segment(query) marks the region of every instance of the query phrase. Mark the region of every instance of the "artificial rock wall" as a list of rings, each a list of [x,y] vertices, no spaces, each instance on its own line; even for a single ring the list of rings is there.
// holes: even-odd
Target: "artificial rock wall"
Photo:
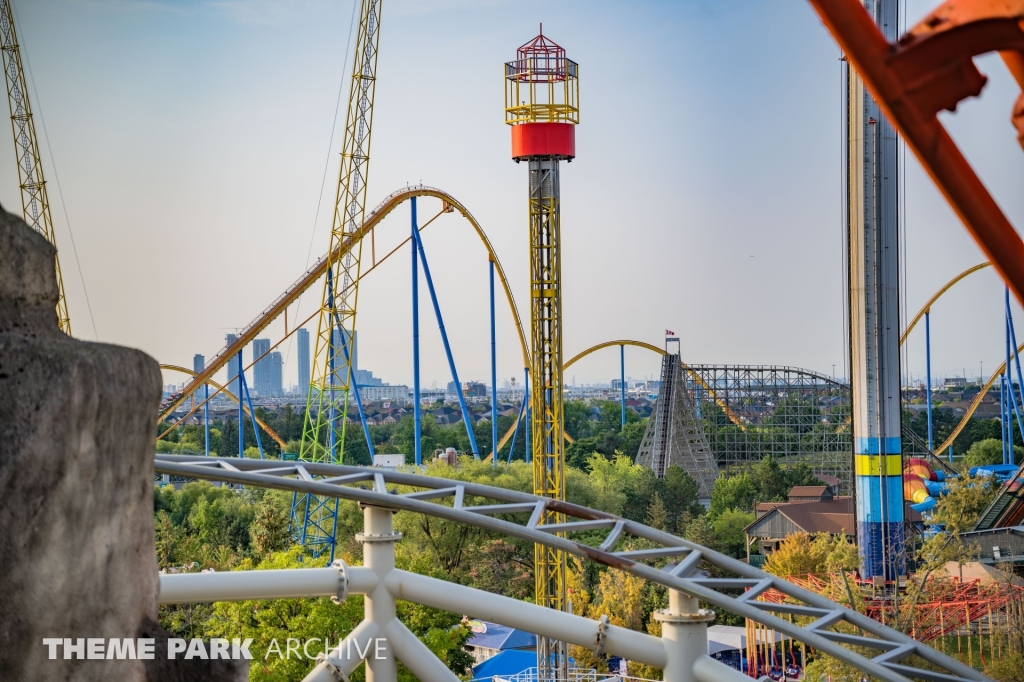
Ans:
[[[8,682],[47,680],[106,681],[245,680],[245,665],[229,661],[169,661],[165,655],[167,633],[157,624],[158,575],[154,547],[153,499],[155,418],[162,386],[158,363],[138,350],[72,339],[59,331],[55,309],[57,298],[53,247],[20,219],[0,209],[0,678]],[[157,638],[154,660],[65,660],[61,651],[50,661],[43,638]]]

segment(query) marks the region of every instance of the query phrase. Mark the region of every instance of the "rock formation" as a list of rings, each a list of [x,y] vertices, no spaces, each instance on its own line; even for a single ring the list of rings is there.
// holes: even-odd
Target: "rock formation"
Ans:
[[[164,654],[168,633],[157,624],[158,575],[154,547],[153,501],[155,420],[162,383],[157,362],[138,350],[72,339],[59,331],[55,309],[57,298],[53,247],[19,218],[0,209],[0,591],[0,678],[6,681],[71,680],[94,681],[241,680],[246,666],[229,661],[169,661]],[[42,638],[157,638],[154,660],[65,660],[61,650],[52,661]]]

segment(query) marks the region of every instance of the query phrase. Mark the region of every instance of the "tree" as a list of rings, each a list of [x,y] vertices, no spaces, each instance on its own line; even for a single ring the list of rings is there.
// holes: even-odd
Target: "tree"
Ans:
[[[286,658],[275,653],[273,639],[277,642],[278,649],[282,651],[288,638],[298,639],[304,642],[313,638],[328,639],[332,648],[359,623],[363,616],[363,596],[353,595],[340,605],[333,604],[328,598],[268,600],[259,600],[239,602],[219,602],[213,605],[213,613],[205,625],[202,637],[253,638],[251,649],[253,656],[249,679],[255,682],[300,679],[312,669],[316,661],[294,656]],[[274,569],[299,568],[303,566],[304,551],[300,546],[287,551],[273,554],[257,564],[247,560],[238,568],[247,569]],[[319,650],[324,651],[322,642]],[[359,678],[363,678],[361,668]]]
[[[833,573],[853,570],[859,566],[860,562],[856,546],[852,545],[845,537],[822,534],[815,536],[805,533],[796,533],[787,537],[774,552],[768,555],[764,568],[766,572],[782,577]]]
[[[472,586],[486,591],[521,600],[531,599],[535,588],[533,572],[533,554],[532,545],[516,544],[508,539],[488,539],[481,544],[473,544],[467,551],[468,576]]]
[[[628,421],[625,427],[621,430],[619,439],[620,441],[618,449],[633,461],[635,461],[641,443],[647,428],[648,422],[648,418],[643,418],[636,421]]]
[[[597,504],[598,508],[617,515],[621,515],[627,496],[626,489],[635,488],[639,478],[643,476],[644,467],[634,465],[629,458],[617,453],[613,459],[609,460],[594,452],[588,461],[590,472],[589,478],[599,497]]]
[[[647,511],[647,515],[645,521],[646,525],[656,529],[664,531],[668,530],[669,521],[666,509],[659,493],[655,492],[650,505]]]
[[[587,437],[576,440],[574,443],[566,443],[565,456],[566,466],[586,471],[589,470],[589,460],[591,455],[598,454],[599,441],[599,437]]]
[[[255,556],[262,558],[272,553],[283,550],[289,542],[289,536],[288,532],[289,520],[287,512],[279,506],[266,499],[258,505],[252,525],[250,526],[251,546]]]
[[[606,570],[601,573],[595,590],[593,600],[586,611],[589,618],[598,619],[603,615],[608,615],[610,624],[634,630],[642,630],[644,622],[643,600],[645,583],[644,579],[619,570]]]
[[[723,547],[724,552],[738,558],[746,555],[746,536],[744,529],[755,520],[755,514],[735,509],[730,509],[721,514],[712,521],[712,525]]]
[[[713,488],[709,513],[710,517],[715,517],[731,509],[737,509],[750,512],[754,511],[755,501],[758,495],[758,491],[750,475],[746,471],[730,477],[721,476],[716,480]]]
[[[704,507],[698,502],[699,485],[683,468],[673,464],[666,471],[662,482],[663,486],[661,494],[665,504],[671,531],[677,533],[682,529],[682,520],[687,516],[698,516],[704,513]]]
[[[755,488],[757,501],[780,502],[785,501],[791,487],[784,472],[774,457],[768,455],[752,468],[751,478]]]
[[[915,590],[923,593],[927,586],[927,582],[932,573],[941,569],[949,562],[957,562],[960,566],[969,561],[977,552],[977,547],[964,542],[960,534],[973,529],[984,510],[990,504],[996,493],[991,477],[973,477],[966,475],[947,480],[947,493],[938,499],[930,520],[932,526],[942,530],[924,541],[918,556],[919,562],[918,573],[922,576]]]
[[[991,662],[984,670],[985,675],[999,682],[1024,682],[1024,653],[1017,651],[1011,651],[1004,655],[1001,660]]]
[[[567,433],[576,440],[585,438],[591,435],[592,429],[590,423],[590,410],[584,400],[569,400],[564,403],[563,409],[564,421],[564,427]]]
[[[966,468],[989,465],[1002,464],[1003,460],[1003,444],[1001,439],[993,438],[988,438],[974,442],[966,452],[963,462]],[[1014,445],[1014,462],[1019,464],[1024,456],[1024,447]]]

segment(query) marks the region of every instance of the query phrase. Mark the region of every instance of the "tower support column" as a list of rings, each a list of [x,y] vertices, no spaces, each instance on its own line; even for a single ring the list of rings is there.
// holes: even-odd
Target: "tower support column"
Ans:
[[[906,572],[903,520],[899,321],[898,158],[896,134],[854,70],[848,69],[847,86],[848,194],[848,254],[850,339],[857,538],[860,552],[862,577],[893,580]],[[865,5],[889,41],[896,40],[898,0],[865,0]]]
[[[530,424],[535,494],[559,500],[565,500],[562,366],[559,162],[557,158],[531,157],[529,161],[529,196],[531,303],[531,369],[532,407]],[[566,558],[564,553],[545,546],[535,545],[535,583],[537,603],[562,611],[566,603]],[[566,679],[568,675],[568,659],[564,643],[541,637],[538,641],[538,667],[544,677],[551,679]],[[546,512],[542,524],[564,523],[564,515],[555,512]]]

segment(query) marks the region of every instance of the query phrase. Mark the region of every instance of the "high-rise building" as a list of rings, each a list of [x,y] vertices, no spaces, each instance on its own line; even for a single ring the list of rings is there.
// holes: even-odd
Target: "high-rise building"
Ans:
[[[260,396],[280,396],[283,392],[283,358],[281,352],[275,351],[268,354],[262,362],[266,363],[262,372],[262,376],[264,383],[264,387],[260,391]]]
[[[344,364],[345,352],[342,341],[345,338],[342,331],[335,329],[333,333],[333,352],[337,354],[336,366],[340,368]],[[352,356],[351,366],[354,376],[359,367],[358,362],[358,332],[354,332],[350,349]]]
[[[297,379],[299,394],[304,395],[308,394],[308,389],[311,379],[310,353],[309,340],[309,332],[304,328],[298,328],[297,333],[298,355],[298,370]]]
[[[193,361],[193,370],[197,373],[202,372],[205,368],[205,357],[200,354],[195,354]]]
[[[227,366],[227,379],[226,384],[227,390],[239,397],[239,390],[237,378],[240,370],[238,355],[236,354],[229,359]],[[230,347],[237,339],[237,335],[233,334],[226,334],[226,347]]]
[[[354,371],[355,381],[358,387],[373,386],[383,386],[384,384],[383,380],[374,376],[372,371],[359,369]]]
[[[252,346],[252,350],[254,363],[253,372],[253,384],[257,395],[262,396],[270,395],[270,387],[267,383],[267,371],[269,363],[269,358],[267,355],[270,349],[271,343],[269,339],[254,339]]]

